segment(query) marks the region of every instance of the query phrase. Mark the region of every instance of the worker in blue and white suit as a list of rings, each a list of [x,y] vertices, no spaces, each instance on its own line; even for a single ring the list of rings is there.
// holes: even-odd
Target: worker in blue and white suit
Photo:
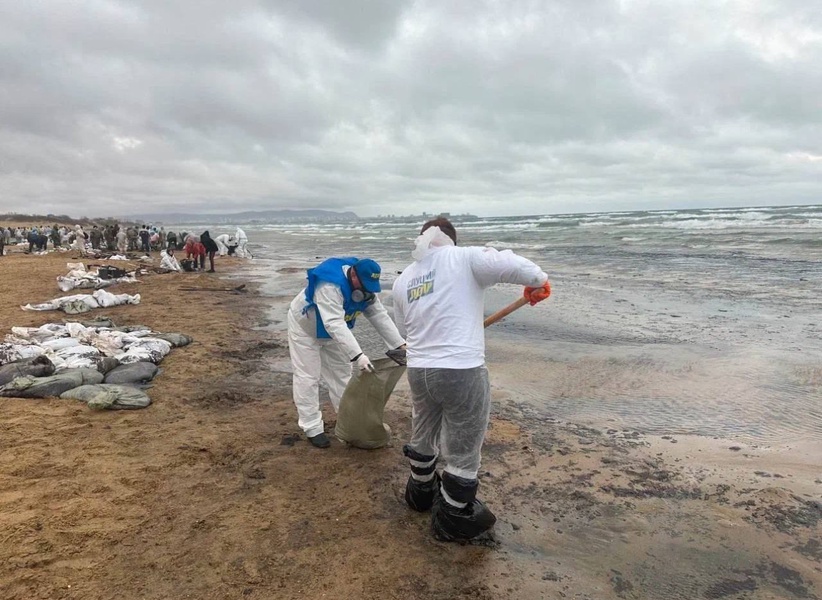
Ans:
[[[293,371],[293,397],[298,413],[298,423],[312,444],[321,449],[331,444],[324,432],[324,425],[319,400],[319,384],[321,380],[326,384],[335,412],[339,407],[340,400],[355,367],[363,371],[373,371],[374,367],[351,331],[359,314],[368,319],[389,349],[402,348],[405,342],[379,299],[381,267],[371,259],[345,258],[328,258],[307,272],[308,284],[293,300],[288,311],[288,342]]]

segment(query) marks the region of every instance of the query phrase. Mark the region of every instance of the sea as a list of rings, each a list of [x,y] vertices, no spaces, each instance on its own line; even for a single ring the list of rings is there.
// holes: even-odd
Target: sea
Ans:
[[[597,427],[622,427],[646,433],[709,436],[755,444],[822,440],[822,206],[787,206],[534,215],[486,218],[454,217],[459,244],[509,250],[533,260],[548,273],[553,296],[536,306],[522,308],[486,330],[486,355],[495,399],[528,407],[532,414]],[[383,287],[389,289],[396,275],[412,260],[410,253],[424,217],[363,219],[349,222],[281,223],[243,223],[254,257],[246,274],[261,282],[272,303],[270,328],[283,328],[288,303],[304,284],[305,270],[329,256],[372,257],[383,266]],[[487,315],[518,299],[522,287],[500,283],[485,294]],[[383,352],[367,323],[354,329],[371,355]],[[390,292],[381,296],[390,311]]]

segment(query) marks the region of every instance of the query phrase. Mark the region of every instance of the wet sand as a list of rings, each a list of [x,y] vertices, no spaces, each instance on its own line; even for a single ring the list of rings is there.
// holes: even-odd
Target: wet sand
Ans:
[[[366,599],[539,598],[818,598],[822,592],[822,472],[813,446],[805,453],[775,445],[758,447],[693,436],[647,437],[622,426],[596,428],[548,418],[509,392],[503,361],[489,358],[495,407],[485,449],[480,492],[499,518],[493,538],[471,545],[443,545],[430,536],[427,517],[407,510],[401,498],[408,469],[399,449],[410,428],[407,384],[399,385],[385,415],[397,438],[392,448],[366,452],[334,442],[328,451],[314,450],[300,434],[290,392],[285,339],[270,302],[249,282],[249,294],[180,291],[180,287],[232,287],[245,279],[245,262],[226,257],[217,262],[217,274],[149,275],[111,291],[141,294],[142,304],[94,311],[82,317],[109,316],[120,326],[141,323],[161,331],[178,331],[195,337],[195,344],[171,351],[149,393],[155,403],[148,410],[98,413],[75,401],[3,399],[0,479],[0,598],[362,598]],[[23,312],[18,305],[61,296],[55,282],[73,253],[27,256],[13,253],[0,259],[0,314],[4,335],[13,325],[34,326],[66,318],[60,312]],[[334,416],[326,413],[326,424],[333,431]]]

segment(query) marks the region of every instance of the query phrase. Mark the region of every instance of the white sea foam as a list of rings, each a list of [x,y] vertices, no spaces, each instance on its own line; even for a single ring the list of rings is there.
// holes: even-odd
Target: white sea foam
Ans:
[[[531,244],[506,241],[495,240],[485,243],[485,247],[492,247],[498,249],[521,249],[538,250],[545,249],[547,245],[541,244]]]

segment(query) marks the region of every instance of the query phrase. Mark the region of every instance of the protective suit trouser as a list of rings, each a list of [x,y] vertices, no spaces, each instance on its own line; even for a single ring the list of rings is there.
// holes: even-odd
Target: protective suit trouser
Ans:
[[[247,249],[246,251],[247,240],[238,240],[238,244],[235,250],[235,255],[239,257],[246,258],[247,256]]]
[[[321,380],[328,387],[330,399],[335,411],[338,409],[341,397],[351,376],[351,364],[341,345],[332,339],[319,339],[303,330],[291,311],[288,312],[288,342],[293,371],[293,397],[298,413],[298,424],[309,438],[324,432],[324,425],[319,400],[319,384]]]
[[[218,247],[218,251],[220,256],[225,256],[228,252],[228,248],[221,240],[217,239],[215,239],[215,241]]]
[[[444,499],[456,506],[463,506],[475,498],[477,486],[476,482],[481,460],[481,449],[488,423],[490,411],[490,387],[487,369],[483,366],[470,369],[408,368],[407,373],[412,396],[412,436],[406,450],[412,465],[412,477],[423,482],[438,454],[445,462],[441,489]]]

